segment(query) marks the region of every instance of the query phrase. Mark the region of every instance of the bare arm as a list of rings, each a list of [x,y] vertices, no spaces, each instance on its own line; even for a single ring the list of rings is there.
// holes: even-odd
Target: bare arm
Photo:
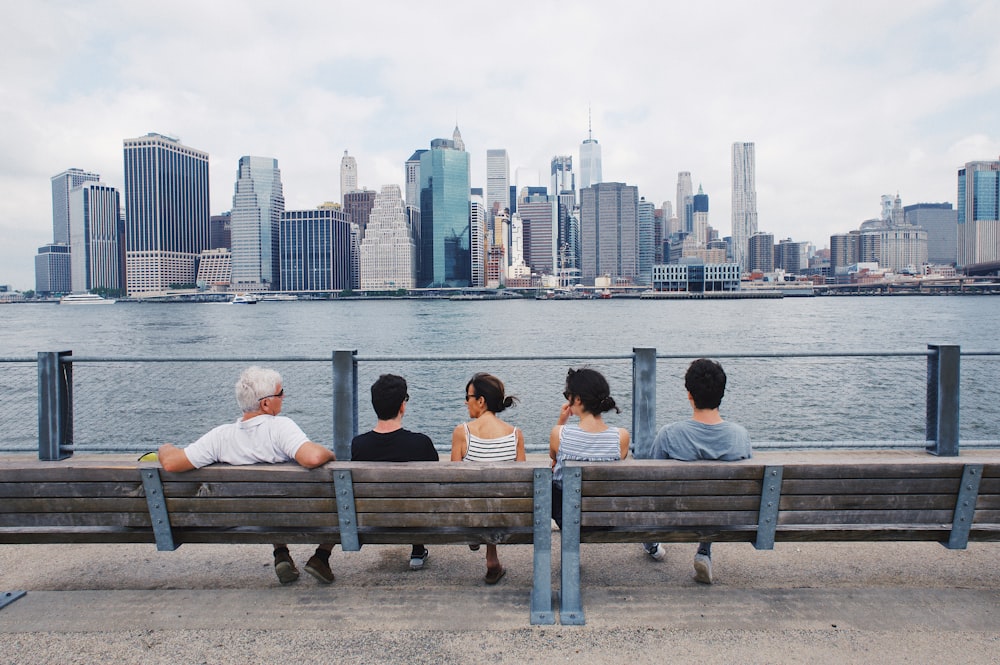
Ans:
[[[157,453],[159,461],[164,470],[170,472],[184,472],[194,470],[195,466],[190,462],[185,452],[181,449],[169,443],[165,443],[159,448]]]
[[[516,431],[516,461],[526,461],[526,454],[523,433],[519,427]]]
[[[463,425],[459,425],[453,430],[451,449],[451,461],[462,461],[466,453],[466,443],[465,429]]]
[[[307,440],[298,450],[295,455],[296,462],[302,466],[308,468],[315,468],[335,459],[334,453],[327,448],[319,444]]]
[[[621,459],[626,459],[628,455],[630,438],[629,432],[624,428],[619,428],[619,433],[620,443]]]
[[[554,426],[550,432],[549,451],[549,456],[551,459],[553,467],[554,466],[559,448],[559,441],[561,425]]]

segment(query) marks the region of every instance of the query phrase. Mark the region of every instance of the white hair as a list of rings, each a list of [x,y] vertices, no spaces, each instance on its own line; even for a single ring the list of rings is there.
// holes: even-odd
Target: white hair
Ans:
[[[278,384],[282,383],[281,375],[277,371],[256,366],[251,366],[243,371],[235,385],[236,399],[244,414],[259,411],[261,399],[275,394]]]

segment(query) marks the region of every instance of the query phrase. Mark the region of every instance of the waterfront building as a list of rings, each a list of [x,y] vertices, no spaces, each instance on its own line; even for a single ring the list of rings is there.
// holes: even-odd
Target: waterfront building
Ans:
[[[69,199],[71,276],[72,290],[78,293],[86,293],[96,289],[120,290],[123,286],[123,267],[122,236],[124,231],[121,216],[120,192],[115,188],[99,182],[86,182],[70,191]]]
[[[416,284],[416,244],[413,238],[402,199],[401,191],[398,185],[384,185],[376,196],[368,222],[368,228],[360,245],[360,288],[365,291],[380,290],[413,289]]]
[[[847,267],[857,262],[857,233],[848,233],[846,234],[835,234],[830,237],[830,272],[835,275],[839,272],[845,274]]]
[[[958,172],[957,225],[957,263],[959,267],[975,264],[1000,260],[1000,161],[979,161],[966,163]]]
[[[709,212],[709,197],[704,194],[701,184],[698,193],[692,197],[692,232],[695,240],[699,246],[706,246],[710,239]]]
[[[909,226],[919,227],[927,232],[927,261],[932,264],[945,265],[953,265],[957,259],[957,212],[950,203],[919,203],[903,207],[904,215],[904,223]]]
[[[470,285],[469,220],[470,199],[469,154],[458,147],[453,139],[433,139],[430,150],[420,155],[420,197],[421,229],[419,250],[421,255],[418,287],[462,287]]]
[[[744,270],[748,272],[759,272],[764,274],[768,274],[774,272],[775,266],[775,255],[774,238],[773,234],[759,231],[751,235],[748,241],[748,265]]]
[[[585,284],[591,284],[595,278],[607,275],[616,283],[622,280],[634,282],[638,272],[638,187],[614,182],[596,184],[581,190],[581,277]]]
[[[283,291],[335,292],[359,288],[359,232],[357,226],[351,222],[347,213],[331,206],[308,210],[298,210],[286,211],[281,214],[280,229],[281,283]]]
[[[77,168],[70,168],[60,173],[51,177],[53,220],[53,244],[71,245],[70,215],[70,191],[88,182],[100,182],[100,175]]]
[[[800,274],[808,269],[808,256],[807,249],[808,243],[793,241],[789,238],[779,241],[778,246],[774,246],[774,271],[782,270],[786,273],[795,275]]]
[[[677,215],[681,223],[679,231],[687,233],[692,233],[693,229],[693,188],[692,184],[691,173],[686,171],[680,171],[678,175],[676,202],[677,206]]]
[[[231,214],[232,288],[238,291],[256,291],[277,290],[280,276],[279,229],[281,214],[284,210],[284,199],[278,160],[270,157],[242,156],[239,161]]]
[[[898,225],[885,229],[881,232],[879,265],[885,269],[897,273],[921,274],[923,265],[928,264],[928,240],[926,231],[917,227]]]
[[[755,144],[751,142],[734,142],[732,146],[732,238],[731,251],[734,261],[746,270],[748,266],[747,256],[749,239],[757,230],[758,221],[755,182]]]
[[[404,168],[405,196],[405,201],[406,205],[414,208],[419,209],[420,205],[420,164],[421,156],[428,151],[424,149],[417,149],[405,163]]]
[[[44,297],[69,293],[72,289],[70,249],[69,245],[61,243],[50,243],[39,248],[35,257],[35,290],[37,295]]]
[[[740,290],[741,267],[734,263],[708,263],[699,258],[688,257],[675,264],[657,264],[652,267],[652,287],[655,291],[670,292],[704,293],[711,292],[735,292]]]
[[[856,263],[873,263],[877,264],[882,258],[881,246],[882,240],[882,235],[881,230],[870,228],[857,231]]]
[[[470,193],[470,213],[469,217],[470,235],[470,285],[474,287],[485,287],[486,275],[487,245],[488,233],[486,205],[481,188],[473,188]]]
[[[340,163],[340,180],[341,202],[346,204],[346,195],[358,189],[358,182],[357,163],[355,157],[349,155],[346,149]]]
[[[357,189],[344,195],[343,200],[343,210],[348,213],[350,220],[358,226],[361,240],[365,237],[366,231],[370,216],[374,206],[377,193],[373,190],[362,189],[357,191]]]
[[[657,252],[656,247],[656,208],[654,203],[647,201],[642,197],[638,204],[638,251],[639,255],[638,272],[635,283],[642,285],[647,285],[651,283],[652,271]]]
[[[510,168],[509,157],[506,149],[487,149],[487,158],[486,214],[492,219],[510,207]]]
[[[166,291],[172,284],[193,284],[196,278],[196,259],[209,243],[209,162],[207,153],[184,145],[177,139],[150,132],[146,136],[123,140],[125,187],[126,290],[129,296]]]
[[[518,214],[522,223],[524,254],[524,262],[537,274],[555,274],[558,263],[557,257],[558,249],[558,198],[539,193],[527,194],[533,188],[528,188],[518,202]]]
[[[196,284],[200,290],[207,290],[215,292],[225,292],[229,290],[232,278],[232,253],[227,247],[205,249],[199,258]]]
[[[596,139],[593,138],[592,131],[592,126],[588,126],[588,138],[581,143],[580,150],[580,190],[585,189],[603,181],[602,172],[602,164],[601,147]]]
[[[211,215],[210,220],[209,243],[209,249],[231,249],[231,210],[217,215]]]

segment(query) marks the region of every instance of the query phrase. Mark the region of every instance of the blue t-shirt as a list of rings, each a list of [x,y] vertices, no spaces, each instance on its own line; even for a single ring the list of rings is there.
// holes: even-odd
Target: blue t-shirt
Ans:
[[[752,457],[750,437],[746,429],[740,425],[726,421],[716,424],[706,424],[693,420],[688,420],[671,423],[662,427],[657,434],[652,446],[651,455],[652,459],[673,459],[685,461],[708,460],[735,461]]]

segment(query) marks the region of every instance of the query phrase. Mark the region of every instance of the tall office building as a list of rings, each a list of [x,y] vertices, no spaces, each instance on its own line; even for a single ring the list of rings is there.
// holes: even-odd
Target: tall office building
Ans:
[[[897,273],[921,274],[922,268],[928,261],[928,239],[927,232],[921,228],[902,225],[895,225],[881,231],[879,266]]]
[[[789,238],[780,241],[774,248],[774,268],[783,270],[788,274],[795,275],[800,274],[808,268],[808,257],[806,253],[808,243],[794,241]]]
[[[581,278],[585,284],[593,284],[596,277],[607,275],[614,280],[635,281],[638,271],[638,187],[610,182],[596,184],[581,190]]]
[[[196,279],[196,259],[209,244],[209,166],[207,153],[184,145],[177,139],[154,133],[142,137],[123,140],[124,160],[126,225],[126,289],[129,296],[165,291],[172,284],[193,284]]]
[[[576,189],[575,176],[572,165],[572,156],[564,155],[566,156],[554,156],[551,160],[551,175],[549,193],[554,196],[566,193],[575,193]]]
[[[678,173],[677,192],[676,205],[677,203],[677,216],[681,222],[681,227],[680,231],[691,233],[693,229],[693,190],[691,176],[690,172],[683,171]]]
[[[346,149],[340,163],[340,181],[341,201],[344,202],[347,194],[358,189],[358,184],[357,163],[355,157],[349,155]]]
[[[759,272],[766,274],[774,272],[775,264],[775,253],[774,238],[773,234],[757,231],[748,240],[748,272]]]
[[[470,195],[470,211],[469,215],[470,235],[470,285],[474,287],[484,287],[486,280],[486,266],[488,250],[488,215],[482,188],[472,188]]]
[[[830,273],[836,275],[839,268],[841,272],[846,272],[847,267],[857,262],[857,233],[848,233],[844,234],[835,234],[830,237]]]
[[[121,216],[120,194],[116,188],[101,183],[87,182],[69,192],[72,290],[78,293],[86,293],[96,289],[108,289],[117,291],[123,287],[121,241],[123,232]]]
[[[51,243],[39,248],[35,257],[35,291],[40,296],[58,295],[68,293],[72,290],[70,246],[66,244],[56,243]]]
[[[647,285],[651,283],[652,275],[652,268],[656,254],[656,231],[655,227],[656,207],[654,203],[647,201],[642,197],[638,204],[638,247],[639,259],[636,283],[642,285]]]
[[[414,288],[416,284],[416,246],[410,230],[399,185],[384,185],[376,196],[368,222],[368,227],[360,246],[360,288],[366,291],[408,289]]]
[[[928,254],[927,259],[930,264],[951,265],[957,261],[957,212],[950,203],[919,203],[903,207],[905,225],[923,228],[927,233]]]
[[[487,214],[490,218],[501,213],[510,207],[509,200],[510,172],[509,156],[505,149],[487,149],[487,168],[486,209]]]
[[[518,213],[523,223],[524,253],[524,261],[535,273],[552,275],[556,273],[558,246],[558,198],[539,193],[534,193],[520,198],[518,205]]]
[[[979,161],[966,163],[958,172],[957,225],[957,264],[961,267],[973,264],[1000,260],[1000,161]]]
[[[239,161],[231,214],[232,288],[239,291],[277,290],[280,275],[279,230],[281,214],[284,210],[283,190],[277,159],[266,157],[242,156]]]
[[[365,237],[366,229],[369,219],[374,206],[377,193],[372,190],[362,189],[364,190],[356,190],[345,195],[343,202],[343,208],[350,216],[350,220],[354,223],[358,225],[361,240]]]
[[[755,182],[755,144],[751,142],[734,142],[732,146],[732,250],[733,260],[746,270],[748,266],[747,257],[749,239],[757,230],[758,221]]]
[[[231,210],[217,215],[210,216],[210,234],[209,249],[231,249]]]
[[[282,290],[289,291],[337,292],[359,287],[359,242],[357,226],[350,222],[347,212],[331,207],[323,207],[312,210],[300,210],[286,211],[281,214],[280,231],[281,280]]]
[[[591,129],[588,129],[588,138],[581,143],[580,150],[580,188],[581,190],[603,181],[602,174],[602,166],[601,147],[596,139],[593,138]]]
[[[405,203],[407,206],[419,209],[420,203],[420,164],[421,156],[428,150],[420,149],[415,151],[405,163],[404,168],[405,196]]]
[[[699,247],[700,246],[706,246],[711,238],[709,236],[709,197],[704,193],[701,185],[699,185],[698,193],[692,197],[692,233]]]
[[[70,191],[88,182],[100,182],[100,175],[77,168],[70,168],[61,173],[51,177],[53,217],[53,243],[71,245],[71,239],[69,213],[69,199]]]
[[[433,139],[429,150],[420,156],[420,211],[421,215],[420,252],[420,273],[417,284],[421,287],[468,286],[470,282],[470,251],[469,215],[470,207],[469,154],[457,147],[453,139]]]

